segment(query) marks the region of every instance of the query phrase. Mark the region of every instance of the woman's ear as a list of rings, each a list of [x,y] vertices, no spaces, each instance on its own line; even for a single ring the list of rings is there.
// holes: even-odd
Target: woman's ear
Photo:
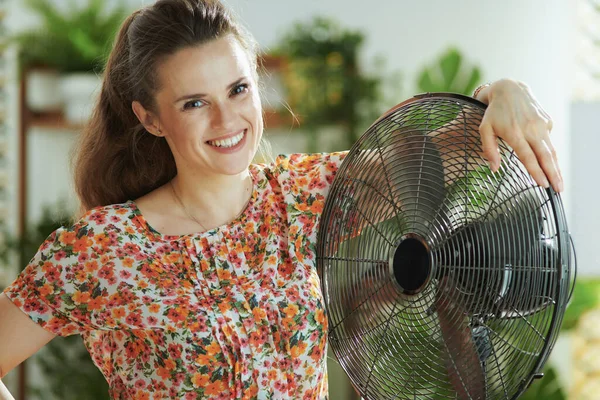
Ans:
[[[132,102],[132,109],[136,116],[140,122],[148,132],[155,136],[159,137],[163,137],[164,133],[160,130],[160,126],[157,117],[150,111],[145,109],[140,102],[136,100]]]

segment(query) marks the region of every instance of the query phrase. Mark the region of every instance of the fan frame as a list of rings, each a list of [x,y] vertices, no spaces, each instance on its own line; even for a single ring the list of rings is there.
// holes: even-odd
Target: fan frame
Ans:
[[[554,216],[558,247],[558,259],[557,268],[560,268],[560,278],[556,280],[559,288],[552,315],[549,321],[550,327],[544,345],[532,370],[525,374],[512,399],[516,399],[524,393],[534,380],[543,377],[542,370],[556,342],[566,307],[573,293],[577,271],[575,249],[572,238],[568,230],[565,210],[560,195],[550,187],[545,189]],[[479,100],[457,93],[429,92],[416,95],[396,105],[385,112],[374,122],[370,125],[350,149],[347,158],[342,162],[332,183],[331,188],[333,189],[345,173],[347,165],[346,160],[351,159],[353,154],[359,150],[365,139],[378,124],[402,107],[425,100],[429,100],[439,98],[445,100],[456,100],[469,106],[481,108],[484,113],[488,106]],[[331,196],[328,195],[317,232],[316,261],[318,274],[321,284],[321,289],[323,294],[328,292],[327,281],[323,276],[324,262],[321,252],[328,244],[325,230],[321,228],[324,221],[328,221],[328,214],[332,208]],[[358,389],[362,382],[355,382],[353,378],[348,372],[349,367],[341,357],[334,351],[336,358],[345,371],[357,393],[366,395]],[[327,297],[323,295],[326,312],[329,319],[329,311],[327,305]]]

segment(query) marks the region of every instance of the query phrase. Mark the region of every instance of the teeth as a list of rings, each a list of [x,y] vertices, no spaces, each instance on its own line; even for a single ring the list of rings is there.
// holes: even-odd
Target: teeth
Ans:
[[[214,146],[219,147],[232,147],[238,144],[242,139],[244,135],[245,131],[244,131],[239,134],[231,138],[229,138],[224,140],[210,141],[208,143]]]

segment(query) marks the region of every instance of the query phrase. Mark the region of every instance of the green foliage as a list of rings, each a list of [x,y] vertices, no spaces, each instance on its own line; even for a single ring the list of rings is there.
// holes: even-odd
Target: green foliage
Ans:
[[[55,339],[45,346],[43,350],[35,357],[48,384],[42,387],[35,385],[30,389],[39,399],[47,398],[48,391],[58,399],[71,400],[109,400],[108,384],[103,376],[93,362],[79,335],[74,335]]]
[[[444,53],[434,62],[429,65],[424,67],[418,78],[418,87],[421,92],[449,92],[467,95],[471,95],[481,80],[481,70],[476,66],[471,67],[465,63],[459,50],[455,48],[451,48]]]
[[[547,400],[566,400],[567,398],[562,387],[561,386],[556,372],[552,367],[548,366],[544,369],[544,377],[540,379],[533,381],[530,387],[526,390],[524,394],[519,397],[520,400],[538,400],[542,399]]]
[[[316,127],[329,124],[343,124],[347,130],[348,146],[357,140],[362,129],[379,115],[381,94],[380,90],[381,78],[367,75],[362,72],[358,63],[358,54],[364,42],[364,36],[361,32],[344,29],[331,19],[316,16],[311,22],[295,24],[282,40],[276,53],[287,60],[287,67],[284,73],[284,85],[287,92],[287,100],[306,128],[313,131]]]
[[[566,310],[563,320],[562,329],[563,331],[573,329],[576,325],[582,314],[590,310],[598,307],[600,303],[600,280],[596,279],[585,279],[579,278],[575,285],[571,301]]]
[[[13,256],[18,257],[19,263],[19,270],[25,269],[28,261],[31,260],[44,240],[55,230],[64,225],[69,223],[69,219],[65,216],[67,211],[60,207],[56,210],[52,207],[46,205],[43,209],[41,218],[36,224],[28,228],[26,233],[19,237],[14,236],[8,233],[4,233],[5,239],[0,247],[0,259],[4,265],[9,265]]]
[[[127,10],[124,5],[120,5],[109,12],[105,8],[106,4],[104,0],[87,0],[86,7],[78,7],[75,1],[71,0],[68,5],[69,12],[65,13],[58,9],[51,0],[25,0],[25,4],[42,19],[40,28],[17,34],[11,39],[21,45],[21,62],[23,66],[40,65],[51,67],[63,72],[98,72],[102,71],[114,37],[120,25],[127,15]]]
[[[448,188],[446,199],[448,204],[465,203],[469,206],[471,211],[481,210],[486,209],[493,200],[497,186],[497,184],[493,184],[489,186],[482,186],[481,182],[500,182],[504,174],[502,169],[498,171],[494,174],[487,165],[483,165],[466,172],[465,174],[451,183]]]

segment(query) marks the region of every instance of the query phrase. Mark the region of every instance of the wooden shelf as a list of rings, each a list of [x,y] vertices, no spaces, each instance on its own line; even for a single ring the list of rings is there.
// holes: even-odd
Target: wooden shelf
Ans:
[[[263,116],[264,126],[265,130],[274,129],[282,129],[287,130],[299,127],[298,119],[292,115],[289,111],[285,110],[281,112],[274,110],[263,110]]]
[[[66,120],[62,112],[56,112],[40,113],[28,112],[27,125],[30,128],[38,128],[58,130],[80,130],[85,126],[82,124],[73,124]]]

